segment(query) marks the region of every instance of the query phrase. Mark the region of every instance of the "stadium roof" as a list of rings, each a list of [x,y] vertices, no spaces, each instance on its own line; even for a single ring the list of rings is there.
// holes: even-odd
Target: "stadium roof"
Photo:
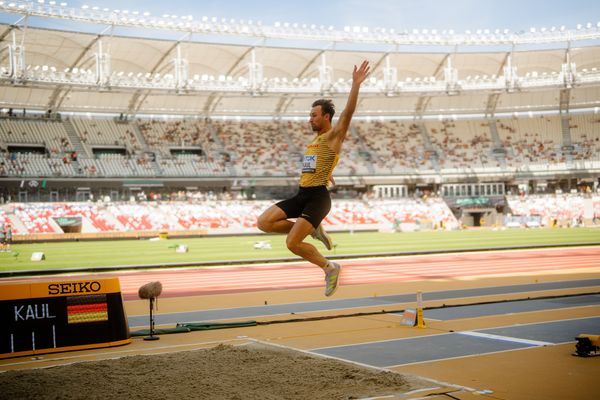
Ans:
[[[484,36],[474,47],[463,36],[464,46],[426,43],[424,35],[415,44],[365,43],[352,38],[302,47],[287,43],[276,45],[258,34],[250,44],[232,44],[214,37],[209,41],[183,29],[178,40],[127,36],[115,33],[114,26],[108,26],[98,34],[50,29],[28,26],[26,21],[0,25],[0,106],[68,112],[96,112],[157,115],[236,116],[307,116],[311,101],[320,96],[333,98],[341,109],[348,92],[352,66],[366,59],[371,61],[373,68],[370,79],[364,84],[357,116],[437,116],[591,109],[600,107],[600,45],[583,40],[561,42],[551,39],[534,47],[500,42],[485,46]],[[540,40],[528,38],[530,46]]]

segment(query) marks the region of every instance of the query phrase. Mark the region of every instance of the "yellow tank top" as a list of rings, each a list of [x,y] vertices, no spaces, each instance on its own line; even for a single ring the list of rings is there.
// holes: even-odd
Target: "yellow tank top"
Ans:
[[[328,146],[325,134],[321,134],[314,139],[311,143],[307,145],[302,162],[302,174],[300,180],[300,186],[304,187],[327,186],[330,178],[339,158],[339,154],[336,153]]]

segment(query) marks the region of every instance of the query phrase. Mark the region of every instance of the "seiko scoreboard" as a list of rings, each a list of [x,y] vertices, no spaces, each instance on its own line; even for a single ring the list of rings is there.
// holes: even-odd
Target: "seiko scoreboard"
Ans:
[[[0,283],[0,315],[2,328],[0,332],[0,358],[14,357],[26,355],[121,345],[130,343],[129,332],[118,278],[58,281],[36,281],[24,283]]]

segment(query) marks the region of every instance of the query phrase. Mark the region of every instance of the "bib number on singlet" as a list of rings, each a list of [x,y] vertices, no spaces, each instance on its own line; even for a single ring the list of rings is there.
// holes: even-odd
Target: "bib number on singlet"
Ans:
[[[302,172],[305,173],[313,173],[316,171],[317,159],[317,155],[304,155],[302,167]]]

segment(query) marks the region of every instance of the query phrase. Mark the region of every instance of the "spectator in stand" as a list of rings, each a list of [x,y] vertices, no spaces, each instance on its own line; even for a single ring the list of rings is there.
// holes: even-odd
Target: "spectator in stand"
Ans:
[[[5,252],[6,250],[7,243],[6,242],[6,235],[5,226],[3,225],[1,226],[0,227],[0,252]]]
[[[4,236],[5,236],[5,242],[4,251],[10,252],[11,250],[11,245],[13,237],[12,231],[12,227],[10,224],[6,224],[6,228]]]

